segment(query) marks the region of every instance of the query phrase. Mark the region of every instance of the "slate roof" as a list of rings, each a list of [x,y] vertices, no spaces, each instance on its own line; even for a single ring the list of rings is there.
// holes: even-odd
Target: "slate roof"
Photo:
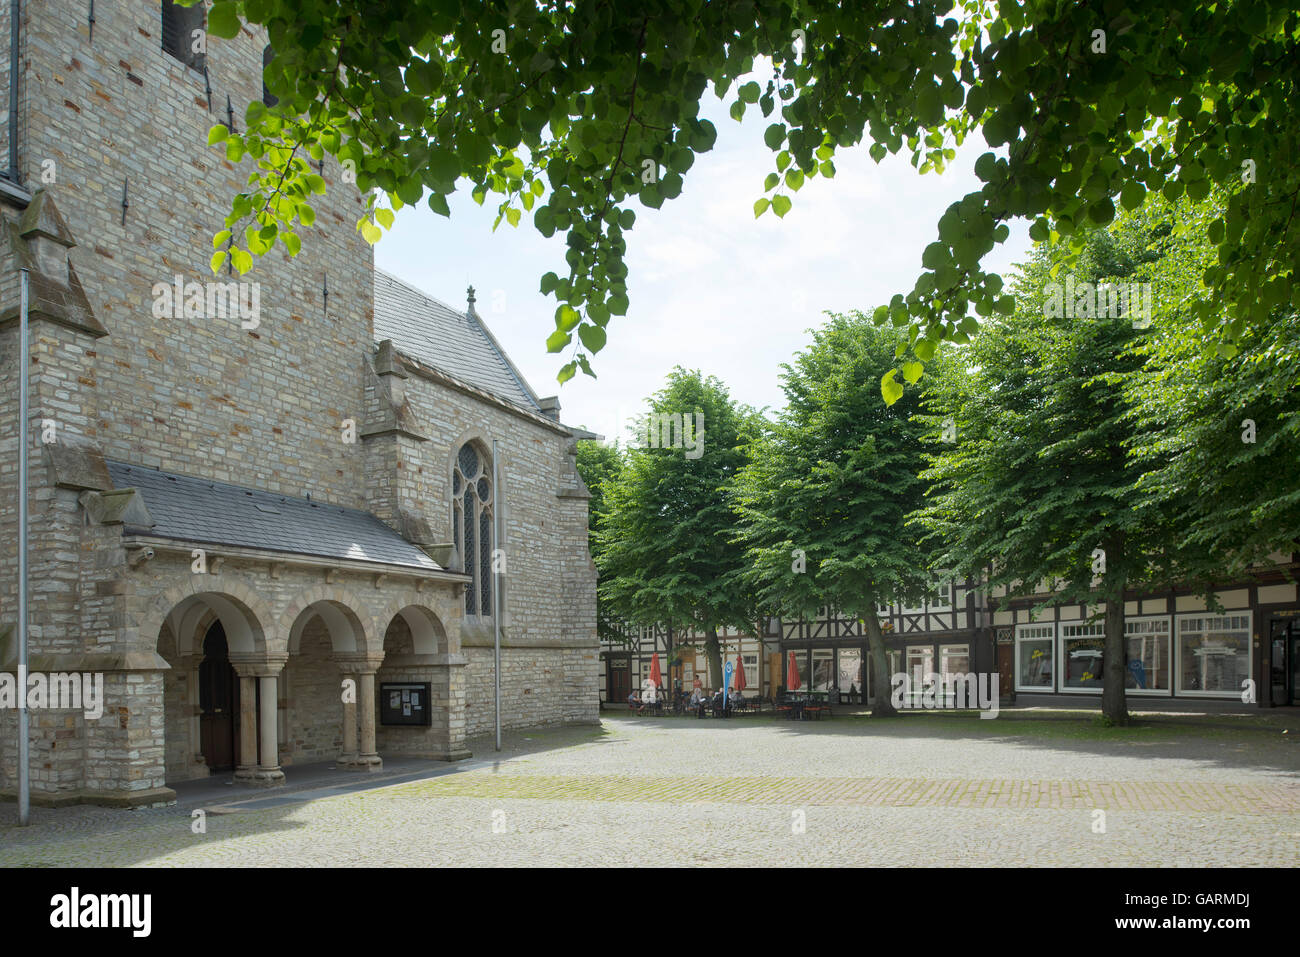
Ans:
[[[458,311],[376,267],[374,271],[374,332],[377,343],[390,338],[398,350],[458,379],[533,412],[541,411],[538,399],[477,314]]]
[[[126,526],[123,533],[187,541],[410,567],[433,571],[440,568],[429,556],[368,512],[206,480],[109,460],[107,468],[116,488],[135,487],[154,522],[154,527]]]

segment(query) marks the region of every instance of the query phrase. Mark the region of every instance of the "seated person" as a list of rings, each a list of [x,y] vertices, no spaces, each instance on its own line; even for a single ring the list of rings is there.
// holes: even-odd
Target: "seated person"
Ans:
[[[641,699],[638,691],[634,690],[628,695],[627,702],[629,709],[639,709],[641,706]]]
[[[699,717],[704,717],[705,704],[706,700],[701,688],[697,686],[692,693],[689,700],[690,707],[696,711]]]
[[[729,697],[729,703],[732,708],[736,710],[743,710],[745,705],[745,699],[742,691],[736,690]]]

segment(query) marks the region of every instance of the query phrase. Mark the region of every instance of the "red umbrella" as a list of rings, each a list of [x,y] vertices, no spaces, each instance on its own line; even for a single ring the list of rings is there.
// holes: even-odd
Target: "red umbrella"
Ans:
[[[742,692],[747,688],[742,658],[738,653],[735,669],[735,691]]]
[[[787,687],[791,690],[798,691],[801,687],[801,681],[799,671],[797,665],[795,653],[792,650],[789,654],[789,661],[787,681]]]
[[[652,655],[652,660],[650,668],[650,679],[654,684],[657,691],[663,684],[659,660],[657,652]]]

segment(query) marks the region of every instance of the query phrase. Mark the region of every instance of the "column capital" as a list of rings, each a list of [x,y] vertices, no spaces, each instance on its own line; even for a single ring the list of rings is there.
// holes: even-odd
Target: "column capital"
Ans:
[[[341,672],[345,674],[375,674],[384,662],[384,652],[339,652],[332,655],[333,659],[338,665]]]
[[[254,652],[250,653],[238,652],[228,654],[229,662],[239,677],[274,677],[280,674],[289,657],[287,653]]]

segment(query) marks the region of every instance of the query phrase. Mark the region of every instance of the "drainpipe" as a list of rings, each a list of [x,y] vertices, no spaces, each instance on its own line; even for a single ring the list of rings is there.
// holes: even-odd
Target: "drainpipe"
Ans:
[[[497,439],[492,440],[492,457],[493,533],[494,553],[492,557],[493,577],[494,665],[495,750],[501,751],[501,679],[500,675],[501,663],[500,643],[502,606],[500,585],[501,579],[497,557],[501,548],[501,493],[499,481],[499,460]]]
[[[17,624],[18,654],[17,669],[18,689],[17,716],[18,720],[17,789],[19,824],[25,826],[29,823],[30,807],[30,784],[27,697],[28,634],[27,603],[28,581],[27,555],[28,547],[28,504],[27,473],[30,428],[28,416],[28,380],[30,367],[28,333],[29,287],[29,270],[20,269],[19,370],[18,479],[18,619]]]

